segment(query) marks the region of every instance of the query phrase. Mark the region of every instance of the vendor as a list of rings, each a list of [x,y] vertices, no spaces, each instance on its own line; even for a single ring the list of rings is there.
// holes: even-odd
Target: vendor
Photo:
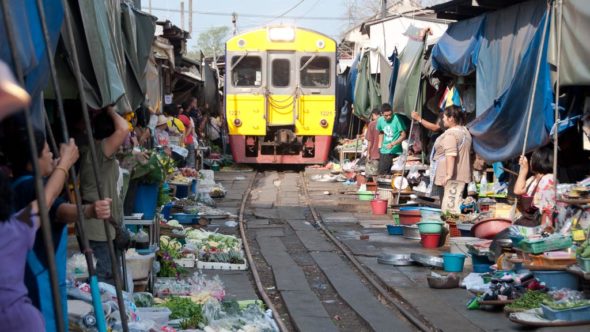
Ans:
[[[368,125],[365,137],[367,141],[367,151],[366,174],[368,176],[373,176],[378,175],[378,171],[380,155],[379,144],[379,132],[376,127],[377,125],[377,120],[379,119],[381,112],[379,108],[374,108],[371,114],[371,121]]]
[[[403,150],[401,144],[407,137],[405,124],[398,114],[394,114],[390,104],[383,104],[381,110],[382,115],[377,119],[376,128],[379,133],[378,145],[380,150],[379,167],[378,168],[379,175],[389,175],[393,164],[393,159],[401,154]]]
[[[472,141],[471,135],[465,126],[465,115],[460,107],[453,105],[446,108],[443,115],[443,124],[446,129],[444,133],[437,138],[432,149],[430,162],[431,170],[430,192],[432,197],[438,197],[442,199],[444,192],[444,188],[450,180],[461,182],[466,184],[470,182],[472,174],[471,169],[470,153]]]
[[[14,207],[13,212],[22,210],[36,199],[35,182],[32,169],[30,143],[25,129],[14,123],[8,140],[2,144],[4,153],[13,176],[11,185],[14,192],[13,199]],[[49,270],[47,260],[45,242],[41,233],[37,233],[32,251],[27,255],[27,262],[25,274],[25,281],[32,304],[43,312],[47,331],[56,331],[55,319],[49,277]],[[69,203],[57,192],[57,196],[50,206],[48,202],[52,236],[56,251],[55,253],[62,305],[66,307],[66,293],[67,223],[74,223],[78,218],[76,205]],[[72,140],[67,144],[62,144],[60,151],[60,158],[55,161],[41,130],[34,129],[34,133],[37,149],[36,153],[42,176],[46,179],[46,187],[66,174],[66,181],[69,170],[78,158],[78,149]],[[83,211],[86,218],[99,216],[103,218],[110,218],[110,199],[96,201],[83,207]]]
[[[126,120],[117,113],[113,107],[109,106],[95,117],[93,123],[93,136],[95,140],[97,162],[94,166],[88,146],[81,148],[80,169],[80,190],[83,202],[91,202],[99,199],[94,171],[94,167],[98,167],[97,171],[100,176],[103,197],[108,197],[112,198],[111,213],[111,222],[121,225],[123,221],[123,205],[118,184],[119,176],[119,164],[114,155],[123,144],[129,133]],[[84,229],[96,259],[96,272],[99,281],[114,284],[111,266],[111,259],[108,248],[107,237],[103,221],[93,218],[84,220]],[[115,229],[112,224],[107,226],[113,240],[115,237]]]
[[[530,163],[525,156],[521,156],[519,161],[520,169],[514,188],[514,195],[526,195],[532,197],[532,205],[541,211],[542,215],[540,222],[541,225],[551,225],[551,218],[553,209],[555,204],[554,177],[552,173],[553,161],[553,147],[547,145],[536,150],[532,153]],[[533,174],[527,178],[529,171]]]

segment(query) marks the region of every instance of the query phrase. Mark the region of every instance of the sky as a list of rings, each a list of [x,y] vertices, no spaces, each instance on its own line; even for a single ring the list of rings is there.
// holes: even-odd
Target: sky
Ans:
[[[212,27],[227,26],[233,29],[231,16],[233,12],[237,13],[237,26],[238,32],[242,32],[269,24],[293,24],[299,27],[305,27],[318,31],[338,40],[341,34],[350,25],[347,18],[345,4],[353,0],[193,0],[193,23],[192,40],[189,40],[189,50],[196,46],[199,34]],[[184,2],[185,16],[184,30],[188,30],[188,6],[189,0],[151,0],[152,14],[162,20],[168,19],[176,25],[180,26],[180,14],[181,2]],[[148,12],[150,0],[142,0],[142,10]],[[273,20],[283,14],[283,17]]]

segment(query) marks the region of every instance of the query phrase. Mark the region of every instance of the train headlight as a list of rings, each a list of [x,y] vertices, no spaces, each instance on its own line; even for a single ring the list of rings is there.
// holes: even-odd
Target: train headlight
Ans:
[[[328,127],[328,121],[324,119],[323,118],[320,122],[320,126],[324,128]]]
[[[325,41],[321,39],[319,39],[318,41],[317,39],[316,45],[318,49],[323,49],[325,46]]]
[[[237,43],[240,48],[244,48],[246,45],[246,41],[243,39],[239,39]]]
[[[289,42],[293,41],[295,38],[295,30],[291,27],[271,27],[268,31],[268,36],[270,40],[274,42],[278,41]]]
[[[236,127],[240,127],[242,125],[242,121],[240,119],[236,119],[232,122],[234,122],[234,126]]]

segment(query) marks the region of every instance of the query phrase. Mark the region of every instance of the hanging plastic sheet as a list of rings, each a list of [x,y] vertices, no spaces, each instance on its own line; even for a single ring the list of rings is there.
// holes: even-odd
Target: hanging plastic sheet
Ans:
[[[372,109],[381,106],[381,99],[379,85],[373,77],[372,78],[370,67],[370,51],[365,51],[361,58],[355,90],[354,97],[354,114],[358,117],[364,120],[369,120]]]
[[[470,126],[475,151],[487,160],[498,161],[516,157],[521,153],[526,125],[529,98],[533,98],[533,114],[526,150],[531,150],[546,143],[548,139],[547,133],[553,123],[551,104],[552,93],[546,56],[547,42],[544,47],[536,91],[532,90],[543,31],[543,25],[547,7],[544,1],[529,1],[452,25],[433,50],[433,65],[439,70],[461,76],[469,74],[474,68],[476,72],[476,112],[478,117]],[[497,137],[510,137],[510,140],[498,140]]]
[[[361,53],[359,53],[355,58],[350,68],[350,70],[348,76],[348,88],[346,98],[350,103],[354,102],[355,94],[356,83],[358,74],[358,66],[360,61]]]
[[[395,87],[397,80],[399,69],[399,61],[397,49],[396,47],[388,59],[390,60],[391,64],[392,71],[388,85],[389,91],[389,98],[387,99],[389,104],[393,104],[393,97],[395,93]]]
[[[525,150],[530,151],[547,143],[549,139],[548,132],[553,123],[552,93],[547,55],[547,42],[540,55],[542,57],[539,72],[536,91],[532,89],[539,50],[542,44],[543,29],[541,24],[534,35],[525,52],[524,56],[515,69],[514,78],[503,94],[500,95],[488,109],[469,125],[469,129],[473,137],[473,149],[486,160],[493,161],[501,161],[513,158],[519,155],[524,144],[524,135],[526,128],[528,103],[532,101],[533,105],[528,141]],[[498,137],[508,138],[499,141]],[[549,34],[545,35],[547,41]],[[496,56],[502,56],[498,52]]]
[[[423,53],[425,45],[421,30],[411,25],[405,33],[409,39],[406,46],[399,57],[400,64],[396,82],[392,105],[394,111],[410,116],[412,111],[416,109],[417,94],[419,93],[419,89],[421,74],[421,65],[423,61]]]
[[[458,76],[467,76],[475,70],[482,32],[484,25],[485,15],[477,17],[451,24],[448,28],[446,32],[432,50],[432,65],[434,69],[443,71]]]
[[[121,9],[122,13],[121,18],[121,26],[123,34],[123,42],[126,65],[126,92],[130,105],[133,110],[137,109],[145,99],[146,89],[146,67],[150,56],[155,29],[156,17],[150,15],[135,9],[126,3],[121,3]]]
[[[393,73],[393,69],[390,65],[387,58],[380,53],[378,53],[379,62],[380,82],[380,89],[382,100],[390,100],[391,97],[390,94],[389,82],[391,81],[391,77]]]
[[[25,77],[25,89],[31,96],[32,103],[31,108],[34,122],[39,129],[44,130],[43,103],[42,92],[47,84],[49,76],[48,63],[45,53],[46,48],[41,27],[39,15],[36,4],[36,0],[6,0],[10,8],[10,13],[16,26],[14,30],[16,34],[17,52],[19,56]],[[42,0],[51,42],[52,52],[55,52],[63,19],[63,8],[60,0]],[[14,70],[10,48],[5,44],[0,50],[0,59],[7,63]],[[7,41],[3,11],[0,8],[0,40]]]
[[[579,85],[590,85],[590,66],[587,65],[590,58],[590,45],[587,34],[590,30],[590,2],[586,0],[568,0],[563,2],[562,46],[560,65],[560,86]],[[556,12],[552,19],[551,39],[549,53],[549,62],[556,65],[557,49],[557,18],[560,13]]]

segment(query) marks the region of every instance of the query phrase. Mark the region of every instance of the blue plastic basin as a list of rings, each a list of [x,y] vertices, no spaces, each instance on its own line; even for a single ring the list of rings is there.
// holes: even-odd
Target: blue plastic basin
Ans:
[[[443,265],[444,271],[449,272],[462,272],[463,270],[464,263],[466,256],[465,254],[457,253],[444,253],[442,254],[443,260]]]

